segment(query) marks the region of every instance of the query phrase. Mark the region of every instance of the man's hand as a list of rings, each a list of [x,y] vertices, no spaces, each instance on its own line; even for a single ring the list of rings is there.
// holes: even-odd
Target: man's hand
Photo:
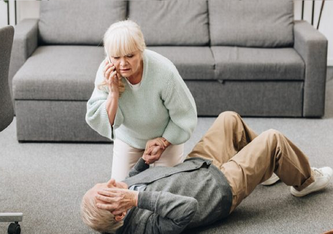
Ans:
[[[142,157],[144,159],[147,164],[151,164],[159,160],[161,156],[164,151],[170,144],[166,139],[162,137],[160,137],[147,141],[146,146],[146,148]]]
[[[153,146],[146,150],[145,151],[142,157],[146,163],[146,164],[150,164],[154,163],[154,162],[159,160],[161,156],[164,151],[164,149],[159,146]]]
[[[97,202],[96,206],[101,209],[107,210],[111,212],[116,216],[122,215],[125,212],[135,206],[137,206],[138,198],[138,193],[139,192],[126,189],[112,188],[109,188],[101,190],[98,191],[98,195],[96,196]]]

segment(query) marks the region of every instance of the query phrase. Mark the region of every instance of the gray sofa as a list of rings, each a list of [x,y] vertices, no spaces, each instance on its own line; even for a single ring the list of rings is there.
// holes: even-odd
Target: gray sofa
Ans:
[[[321,117],[324,113],[325,83],[326,76],[327,42],[326,38],[305,21],[294,21],[293,0],[244,0],[240,1],[228,0],[139,0],[126,1],[118,0],[54,0],[40,2],[40,19],[27,19],[20,22],[16,27],[10,71],[12,82],[16,113],[17,135],[19,141],[80,141],[87,142],[108,141],[92,130],[85,122],[86,102],[92,93],[95,76],[98,66],[104,57],[102,38],[107,28],[114,22],[128,18],[136,22],[141,26],[148,48],[161,54],[173,61],[195,98],[199,116],[217,116],[221,111],[234,110],[244,116],[277,117]]]

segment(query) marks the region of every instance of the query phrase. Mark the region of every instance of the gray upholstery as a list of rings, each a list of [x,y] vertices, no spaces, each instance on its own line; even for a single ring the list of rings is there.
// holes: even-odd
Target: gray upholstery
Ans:
[[[12,122],[14,115],[14,110],[9,88],[8,77],[10,61],[12,46],[14,33],[14,29],[11,25],[6,27],[0,28],[0,114],[0,132],[4,129]]]
[[[309,117],[315,117],[323,115],[324,113],[325,92],[327,65],[327,49],[328,43],[325,37],[320,33],[316,30],[309,24],[304,21],[296,21],[294,26],[295,36],[295,42],[294,47],[298,54],[299,53],[304,61],[305,65],[305,73],[304,94],[303,115]]]
[[[208,46],[204,47],[182,46],[184,47],[175,46],[169,47],[171,46],[157,46],[151,47],[151,46],[147,48],[159,53],[168,58],[174,63],[183,79],[186,80],[203,80],[212,79],[214,76],[215,61],[211,50]]]
[[[0,28],[0,131],[4,130],[12,121],[14,116],[14,109],[10,92],[10,88],[8,78],[10,62],[13,40],[14,34],[14,30],[13,26],[8,26]],[[13,233],[9,231],[13,231],[15,229],[16,233],[21,232],[20,225],[17,223],[22,221],[23,217],[23,213],[0,213],[0,222],[16,222],[9,225],[8,229],[8,233]]]
[[[214,45],[254,47],[279,47],[292,46],[293,42],[293,0],[244,0],[240,1],[224,0],[208,0],[210,24],[211,44]]]
[[[26,61],[31,55],[38,45],[38,19],[27,19],[22,21],[16,26],[15,30],[13,46],[12,50],[12,54],[10,62],[9,77],[9,84],[12,88],[12,80],[14,76],[19,69]],[[10,90],[12,97],[14,97],[12,89]]]
[[[94,83],[96,72],[101,62],[104,58],[104,51],[102,47],[80,46],[40,46],[26,62],[24,66],[17,73],[13,84],[15,99],[50,100],[88,100],[94,87]]]
[[[257,117],[261,116],[270,117],[282,117],[280,116],[297,117],[302,116],[302,104],[303,82],[290,82],[268,81],[226,81],[222,83],[215,81],[208,81],[204,82],[200,81],[187,81],[187,84],[191,92],[196,99],[196,104],[201,108],[198,108],[198,116],[216,116],[217,111],[224,110],[230,110],[242,113],[243,116],[250,116]]]
[[[130,19],[136,22],[140,25],[146,40],[146,44],[150,46],[167,45],[183,45],[190,46],[206,45],[209,43],[208,24],[208,17],[207,4],[206,0],[165,0],[161,1],[141,0],[133,0],[129,2],[129,10],[128,14]]]
[[[110,140],[101,136],[87,125],[85,121],[86,101],[59,101],[37,100],[18,100],[15,102],[16,114],[17,132],[17,137],[19,141],[58,141],[71,142],[75,141],[84,142],[110,142]]]
[[[213,46],[211,47],[216,64],[216,69],[217,79],[226,80],[304,80],[304,70],[305,68],[303,60],[293,48],[254,48]]]
[[[85,105],[93,90],[95,76],[98,66],[104,58],[103,48],[101,43],[103,34],[108,26],[115,21],[128,18],[137,22],[142,28],[148,48],[163,55],[172,61],[194,96],[199,116],[217,116],[221,111],[234,110],[244,116],[277,117],[320,117],[324,115],[324,104],[327,53],[327,39],[307,22],[293,20],[293,0],[128,0],[96,0],[92,2],[87,0],[54,0],[41,3],[40,19],[24,20],[17,25],[14,40],[9,79],[13,80],[18,141],[83,141],[87,142],[110,141],[91,130],[84,120],[86,109]],[[107,19],[100,24],[101,16],[108,13]],[[118,12],[109,16],[117,8]],[[93,13],[95,20],[90,20]]]
[[[41,1],[40,10],[39,31],[42,42],[46,44],[87,44],[98,45],[102,42],[102,38],[105,32],[111,23],[121,20],[124,20],[126,16],[126,9],[127,5],[125,0],[55,0],[50,1]]]

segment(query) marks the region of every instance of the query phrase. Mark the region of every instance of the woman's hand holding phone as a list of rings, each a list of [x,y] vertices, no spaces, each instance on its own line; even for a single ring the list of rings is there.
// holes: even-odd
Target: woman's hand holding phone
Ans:
[[[116,69],[113,63],[112,63],[107,59],[106,58],[104,73],[105,82],[106,82],[108,86],[110,91],[114,94],[118,94],[119,96],[119,89],[120,77],[117,73]]]

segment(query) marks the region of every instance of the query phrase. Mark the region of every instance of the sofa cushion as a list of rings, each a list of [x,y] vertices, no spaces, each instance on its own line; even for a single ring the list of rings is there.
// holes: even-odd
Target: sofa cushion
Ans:
[[[214,72],[215,64],[213,56],[211,51],[209,47],[195,47],[175,46],[171,47],[165,46],[164,47],[160,46],[156,46],[152,47],[149,47],[149,49],[161,54],[169,59],[174,63],[183,79],[186,80],[199,80],[214,79]]]
[[[110,25],[115,22],[126,18],[126,9],[127,5],[126,1],[116,0],[54,0],[50,1],[41,1],[40,8],[40,17],[39,26],[40,38],[44,44],[92,44],[97,45],[102,43],[103,35]]]
[[[215,46],[211,48],[216,62],[216,79],[225,80],[304,80],[304,74],[305,66],[303,60],[293,48],[253,48],[231,47]]]
[[[282,47],[291,46],[293,43],[293,0],[243,0],[239,1],[231,0],[208,0],[210,26],[211,44],[216,45],[254,47]]]
[[[104,51],[102,47],[86,46],[42,46],[37,49],[16,74],[13,79],[14,97],[16,100],[20,99],[43,100],[88,100],[94,88],[94,82],[97,70],[104,57]]]
[[[161,1],[141,0],[133,0],[129,2],[129,18],[139,24],[145,37],[146,44],[151,46],[166,45],[204,45],[209,43],[208,22],[208,9],[206,0],[165,0]]]

